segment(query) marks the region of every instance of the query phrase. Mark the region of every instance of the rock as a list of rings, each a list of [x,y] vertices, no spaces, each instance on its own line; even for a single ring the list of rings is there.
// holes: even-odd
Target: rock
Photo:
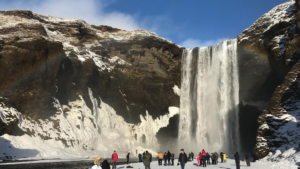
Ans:
[[[300,136],[293,126],[296,126],[295,120],[298,119],[297,114],[298,105],[297,101],[299,100],[298,89],[299,84],[298,77],[300,72],[299,67],[299,51],[300,53],[299,42],[299,0],[295,1],[290,1],[276,7],[256,21],[251,27],[245,30],[242,34],[238,36],[239,50],[240,66],[246,66],[241,68],[240,75],[240,83],[242,90],[240,96],[246,100],[267,100],[269,103],[268,110],[263,111],[258,120],[259,127],[257,131],[256,144],[253,151],[256,158],[259,159],[266,157],[270,152],[274,153],[279,149],[283,152],[294,146],[291,142],[295,142]],[[250,81],[254,77],[258,77],[254,81]],[[242,85],[246,82],[250,83],[246,85]],[[250,80],[245,80],[249,76]]]
[[[0,97],[5,98],[0,100],[6,108],[13,108],[32,125],[27,129],[21,126],[23,133],[40,137],[44,140],[54,139],[62,142],[66,147],[78,145],[80,141],[69,134],[64,138],[60,135],[65,135],[62,129],[63,121],[55,118],[62,116],[67,119],[70,115],[75,117],[75,130],[82,131],[87,120],[97,129],[96,115],[95,104],[99,108],[106,104],[111,107],[130,125],[139,125],[142,116],[148,117],[146,110],[154,120],[166,114],[171,106],[179,107],[179,98],[173,91],[174,84],[180,87],[181,57],[183,48],[165,39],[159,37],[154,33],[142,30],[128,31],[118,29],[107,26],[99,26],[89,25],[82,20],[61,18],[39,14],[23,10],[15,11],[0,11]],[[14,117],[14,122],[7,124],[0,120],[1,129],[0,134],[11,134],[13,128],[17,127],[22,118]],[[32,126],[37,130],[43,124],[53,124],[53,128],[41,131],[33,131]],[[92,112],[93,117],[84,114],[87,112]],[[87,147],[82,145],[85,150]]]

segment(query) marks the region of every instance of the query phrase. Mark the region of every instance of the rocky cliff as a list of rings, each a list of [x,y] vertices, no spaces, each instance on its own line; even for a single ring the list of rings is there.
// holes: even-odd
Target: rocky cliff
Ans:
[[[118,149],[124,157],[128,150],[134,155],[141,152],[146,148],[154,152],[160,145],[166,147],[173,143],[178,134],[181,69],[181,57],[183,48],[148,31],[141,30],[127,31],[105,26],[90,25],[81,20],[61,18],[34,13],[30,11],[0,11],[0,145],[0,158],[45,157],[84,157],[100,153],[110,155],[112,149]],[[250,27],[238,36],[238,56],[240,96],[240,124],[241,140],[243,151],[248,152],[254,149],[255,158],[272,157],[288,157],[299,149],[300,83],[300,0],[287,2],[276,7],[261,17]]]
[[[24,148],[40,149],[39,156],[43,156],[44,147],[53,148],[53,141],[57,143],[56,148],[70,148],[88,151],[99,150],[103,152],[110,151],[118,147],[122,150],[136,153],[138,149],[132,149],[139,146],[154,149],[158,147],[156,136],[160,129],[168,126],[170,118],[174,117],[178,114],[179,96],[175,93],[173,88],[180,86],[180,73],[182,48],[171,42],[159,37],[152,32],[140,30],[130,31],[119,30],[108,26],[98,26],[90,25],[81,20],[60,18],[38,14],[30,11],[0,11],[0,133],[6,140],[14,140],[13,146],[20,145],[18,141],[26,139],[30,142],[36,142],[36,146],[41,143],[40,147],[28,146]],[[44,141],[48,141],[47,147],[42,145]],[[52,156],[58,155],[54,151]],[[111,143],[118,141],[122,143]],[[12,154],[6,156],[17,156]]]
[[[277,158],[281,158],[289,156],[298,149],[300,136],[299,129],[299,119],[300,115],[299,108],[299,80],[300,38],[299,34],[300,22],[300,0],[295,1],[290,1],[276,7],[256,21],[251,27],[245,30],[242,34],[238,36],[238,51],[240,62],[240,82],[242,90],[239,92],[242,98],[241,111],[241,117],[246,116],[242,113],[248,113],[247,117],[251,117],[254,121],[259,114],[258,121],[256,143],[254,149],[254,154],[256,158],[262,158],[268,155]],[[262,103],[267,102],[267,106],[258,107],[257,103]],[[244,128],[252,126],[248,122]],[[253,139],[250,143],[253,144]],[[248,133],[244,133],[246,136]]]

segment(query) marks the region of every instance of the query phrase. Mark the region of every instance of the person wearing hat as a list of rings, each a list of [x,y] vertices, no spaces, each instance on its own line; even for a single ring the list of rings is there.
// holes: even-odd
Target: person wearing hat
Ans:
[[[100,160],[102,157],[102,155],[100,154],[95,158],[94,162],[94,166],[90,169],[102,169],[100,165]]]
[[[184,169],[185,167],[185,165],[187,162],[188,161],[186,153],[185,153],[183,148],[182,150],[181,148],[180,153],[178,160],[178,166],[180,162],[181,166],[181,169]]]

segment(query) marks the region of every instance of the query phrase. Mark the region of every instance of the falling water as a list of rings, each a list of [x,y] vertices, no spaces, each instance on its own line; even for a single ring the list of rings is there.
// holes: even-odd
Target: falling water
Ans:
[[[204,47],[185,50],[182,57],[182,74],[180,106],[180,118],[179,139],[179,143],[181,143],[206,149],[210,151],[225,151],[231,153],[239,149],[238,107],[239,97],[238,93],[239,89],[238,77],[237,56],[236,52],[237,44],[236,39],[222,42],[216,46],[210,47]]]

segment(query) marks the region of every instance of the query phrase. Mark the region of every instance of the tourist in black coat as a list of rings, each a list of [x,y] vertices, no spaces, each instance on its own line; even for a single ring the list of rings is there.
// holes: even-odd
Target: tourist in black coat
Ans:
[[[167,166],[167,164],[168,156],[166,152],[165,153],[163,157],[164,161],[164,165]]]
[[[210,159],[211,157],[209,153],[207,151],[206,155],[207,165],[210,165]]]
[[[235,157],[236,169],[240,169],[240,157],[238,152],[236,152],[234,156]]]
[[[246,156],[246,162],[247,166],[250,166],[250,160],[251,156],[252,155],[248,154]]]
[[[171,158],[171,154],[169,150],[167,154],[168,162],[169,167],[171,165],[170,162]]]
[[[110,165],[107,160],[104,160],[101,165],[102,169],[110,169]]]
[[[178,166],[180,164],[181,165],[181,169],[184,169],[185,167],[186,162],[187,164],[188,159],[186,153],[185,154],[184,149],[181,149],[181,150],[178,160]]]
[[[223,153],[223,152],[220,153],[221,162],[222,164],[224,160]]]
[[[127,159],[127,164],[129,164],[129,160],[130,154],[129,152],[126,157]]]

